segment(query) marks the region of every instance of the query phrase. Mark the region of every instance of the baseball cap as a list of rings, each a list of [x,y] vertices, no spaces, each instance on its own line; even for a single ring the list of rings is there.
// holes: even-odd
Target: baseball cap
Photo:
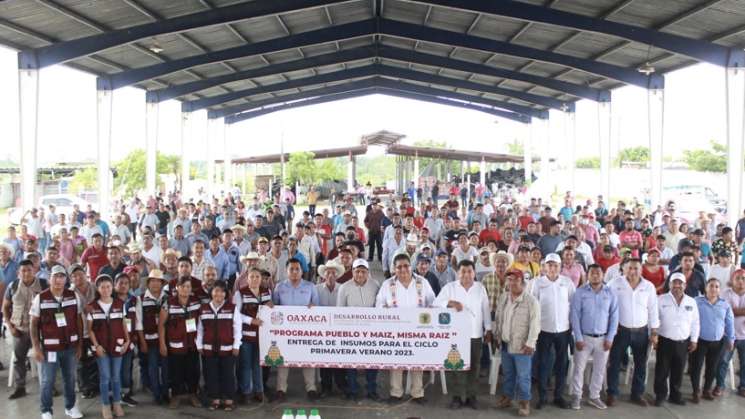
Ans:
[[[85,271],[85,267],[84,269],[83,265],[79,264],[75,263],[77,264],[72,264],[68,269],[67,273],[70,275],[71,275],[77,271],[79,270],[84,271]]]
[[[51,276],[58,275],[56,274],[61,274],[65,276],[67,276],[67,272],[63,265],[56,265],[52,267],[51,272]]]
[[[438,256],[438,257],[443,255],[448,256],[448,252],[447,251],[443,249],[439,249],[437,252],[436,256]]]
[[[369,270],[369,266],[367,260],[366,260],[363,258],[358,258],[353,262],[352,267],[354,269],[359,268],[357,267],[362,267]]]
[[[513,275],[522,278],[524,277],[524,275],[522,271],[516,268],[511,268],[506,271],[505,275],[508,276]]]
[[[561,259],[559,255],[555,253],[551,253],[545,256],[544,262],[547,263],[551,262],[559,264],[561,263]]]
[[[417,265],[420,261],[421,262],[431,263],[431,259],[428,257],[422,254],[421,254],[417,257],[416,261]]]
[[[686,278],[684,274],[680,272],[675,272],[677,273],[673,273],[670,277],[670,281],[672,284],[672,281],[677,280],[681,281],[684,285],[686,282]]]

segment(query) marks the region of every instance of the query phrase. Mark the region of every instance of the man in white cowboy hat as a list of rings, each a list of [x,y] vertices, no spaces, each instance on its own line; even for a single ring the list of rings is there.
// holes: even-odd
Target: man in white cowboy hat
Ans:
[[[336,306],[339,292],[341,285],[337,283],[337,278],[342,275],[345,271],[343,266],[332,260],[325,264],[318,267],[319,280],[323,280],[316,287],[319,298],[319,306]],[[342,393],[346,394],[346,370],[339,368],[320,368],[321,384],[321,391],[322,397],[332,394],[334,382]]]
[[[240,261],[242,266],[241,273],[236,280],[234,288],[236,290],[240,289],[248,284],[248,272],[253,268],[260,269],[259,264],[261,260],[260,255],[256,252],[250,251],[246,255],[241,257]]]
[[[231,227],[234,236],[233,240],[234,244],[238,247],[240,255],[245,255],[252,250],[251,242],[246,238],[246,234],[247,228],[240,224],[236,224]]]
[[[418,236],[413,233],[409,233],[406,237],[405,245],[400,248],[395,252],[391,258],[390,272],[394,272],[395,260],[397,256],[402,254],[406,255],[411,260],[415,260],[416,256],[417,247],[419,243]]]
[[[507,272],[512,263],[512,255],[504,251],[500,251],[490,254],[490,264],[494,267],[494,271],[483,276],[481,281],[485,288],[489,298],[490,308],[492,314],[495,312],[499,298],[507,286]],[[525,289],[530,293],[530,289]]]

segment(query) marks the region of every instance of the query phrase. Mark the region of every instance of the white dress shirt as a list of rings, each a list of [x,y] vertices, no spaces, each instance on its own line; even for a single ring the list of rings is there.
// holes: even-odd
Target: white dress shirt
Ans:
[[[576,288],[571,279],[565,276],[559,275],[556,280],[552,281],[547,276],[543,276],[537,279],[532,288],[532,294],[539,303],[541,312],[541,331],[552,333],[557,333],[564,332],[570,329],[570,320],[569,320],[571,300]]]
[[[654,329],[659,327],[658,301],[655,287],[652,283],[645,279],[641,278],[639,284],[633,289],[625,277],[621,276],[613,279],[607,284],[618,297],[619,311],[619,325],[628,328],[637,328],[648,326]]]
[[[679,305],[671,292],[658,296],[659,314],[659,327],[658,334],[666,338],[677,341],[681,341],[690,338],[691,342],[697,342],[699,337],[700,327],[699,314],[697,304],[690,296],[684,294]]]
[[[482,338],[485,330],[491,330],[491,316],[488,296],[485,288],[481,282],[474,282],[471,287],[467,290],[461,285],[460,281],[456,281],[448,283],[443,287],[435,300],[433,306],[446,308],[449,301],[459,301],[463,306],[463,310],[468,313],[472,319],[471,324],[471,338]]]
[[[394,276],[384,281],[379,290],[376,299],[376,307],[430,307],[435,299],[435,295],[428,281],[420,276],[414,274],[412,279],[407,288]]]

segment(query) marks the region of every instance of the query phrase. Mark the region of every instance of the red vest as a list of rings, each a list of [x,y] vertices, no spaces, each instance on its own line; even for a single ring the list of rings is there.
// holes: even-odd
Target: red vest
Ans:
[[[137,297],[131,296],[128,300],[124,302],[125,310],[125,318],[127,319],[126,323],[131,342],[130,349],[134,349],[136,344],[138,340],[138,335],[136,331],[136,319],[137,321],[136,311]]]
[[[39,322],[40,338],[44,351],[54,352],[64,350],[69,348],[79,340],[80,336],[80,332],[78,329],[78,321],[79,317],[77,297],[73,291],[66,289],[63,292],[61,301],[57,301],[50,289],[48,289],[39,294],[40,304],[40,318]],[[56,317],[58,313],[64,314],[65,326],[59,326]]]
[[[124,303],[118,298],[114,298],[108,313],[105,313],[100,305],[98,300],[95,300],[87,306],[90,318],[92,318],[91,332],[95,335],[99,345],[101,345],[109,356],[122,356],[126,350],[123,346],[126,336],[126,331],[123,324],[124,314]]]
[[[162,291],[160,299],[154,299],[143,295],[139,297],[141,302],[142,310],[143,333],[145,340],[148,345],[152,345],[157,343],[159,338],[158,331],[158,325],[162,302],[165,295]]]
[[[252,318],[256,318],[260,304],[261,305],[265,305],[272,300],[271,293],[268,288],[261,286],[260,287],[258,296],[254,295],[247,285],[239,290],[241,298],[241,313]],[[258,342],[258,326],[252,325],[242,322],[242,342]]]
[[[233,326],[235,305],[226,301],[220,309],[215,312],[210,304],[203,304],[200,309],[199,318],[202,324],[203,333],[202,344],[202,351],[205,356],[228,356],[232,354],[233,346]]]
[[[185,353],[196,349],[196,337],[197,333],[196,322],[198,320],[200,307],[199,301],[195,297],[190,296],[186,306],[181,306],[177,297],[170,297],[168,300],[168,319],[165,326],[166,332],[166,339],[169,351],[178,354]],[[187,331],[187,328],[190,323],[193,327],[192,331]]]

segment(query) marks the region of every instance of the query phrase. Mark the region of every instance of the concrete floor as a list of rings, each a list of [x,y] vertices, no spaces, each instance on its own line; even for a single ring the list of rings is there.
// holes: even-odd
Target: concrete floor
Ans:
[[[494,408],[496,397],[488,395],[487,378],[482,378],[483,387],[479,400],[479,410],[463,409],[455,411],[448,408],[449,397],[441,394],[439,381],[433,386],[428,386],[425,391],[428,402],[423,406],[407,401],[394,405],[368,401],[350,402],[335,395],[315,403],[308,402],[302,388],[302,378],[299,372],[293,371],[290,376],[290,385],[287,402],[282,404],[272,403],[242,405],[232,413],[216,412],[184,406],[177,411],[155,406],[147,393],[139,393],[135,398],[142,403],[137,408],[126,408],[127,417],[140,418],[156,416],[160,419],[181,418],[253,417],[260,418],[280,418],[284,408],[302,409],[318,408],[323,419],[360,419],[391,418],[452,419],[452,415],[471,418],[493,418],[496,414],[508,417],[517,417],[515,409],[502,411]],[[532,416],[556,419],[577,418],[611,417],[622,419],[699,418],[703,417],[728,419],[742,418],[745,410],[745,399],[729,392],[722,399],[712,402],[704,401],[699,405],[688,404],[684,407],[669,405],[659,408],[651,407],[644,409],[630,403],[623,397],[617,407],[602,412],[586,405],[580,411],[564,410],[553,407],[547,407],[540,411],[534,411]],[[0,413],[0,418],[30,419],[39,417],[39,399],[37,381],[32,378],[28,390],[30,394],[25,398],[14,401],[5,401],[11,390],[4,385],[0,390],[0,403],[4,408]],[[99,399],[85,400],[78,398],[78,406],[87,417],[100,417]],[[383,373],[379,378],[379,392],[383,397],[387,394],[387,374]],[[62,396],[55,399],[55,417],[63,418]],[[7,383],[7,370],[0,372],[0,379]],[[0,351],[6,361],[7,348]],[[685,391],[690,387],[686,378]],[[5,346],[0,340],[0,346]]]

